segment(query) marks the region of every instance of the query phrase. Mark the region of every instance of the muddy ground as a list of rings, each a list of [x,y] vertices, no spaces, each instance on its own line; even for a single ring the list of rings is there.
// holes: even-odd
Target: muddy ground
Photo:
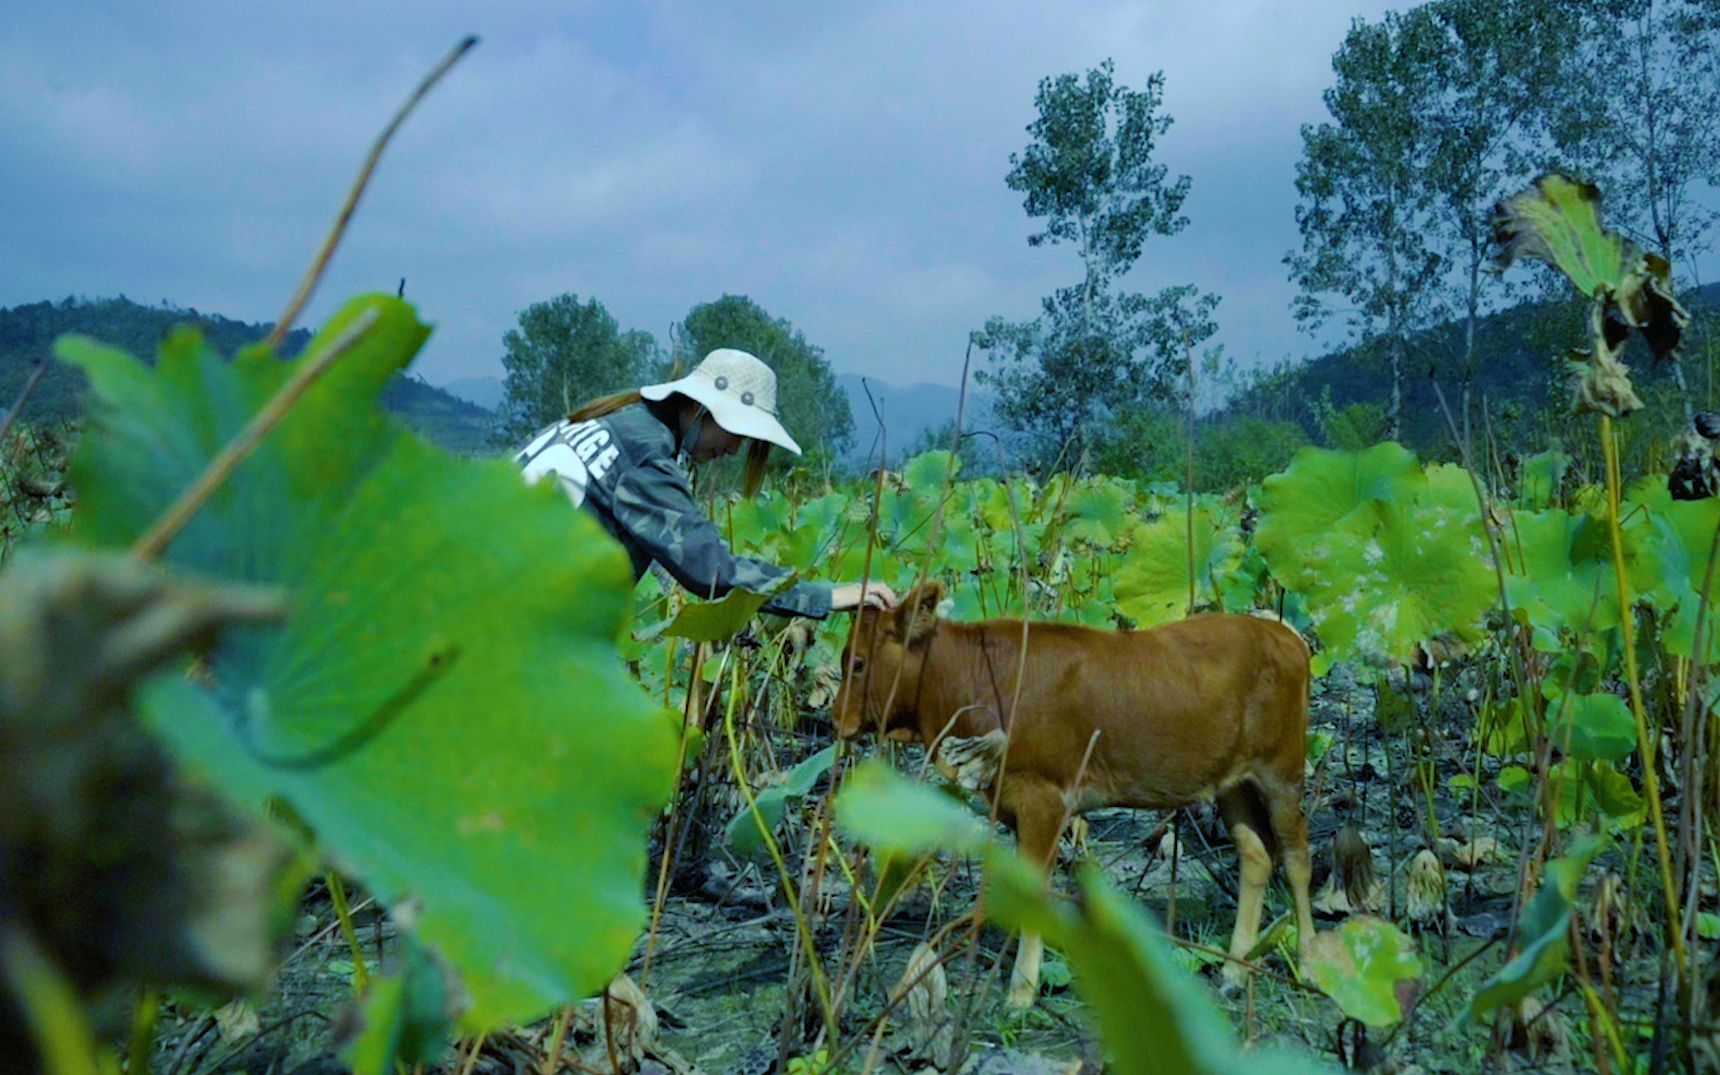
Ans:
[[[1468,792],[1453,793],[1450,779],[1476,764],[1463,732],[1474,725],[1459,685],[1420,699],[1416,723],[1431,734],[1396,739],[1389,759],[1371,695],[1340,668],[1316,685],[1312,730],[1331,738],[1305,796],[1314,850],[1317,924],[1327,928],[1343,918],[1344,900],[1328,878],[1333,834],[1344,823],[1359,825],[1372,848],[1377,909],[1416,934],[1425,966],[1422,1001],[1399,1033],[1360,1034],[1328,999],[1278,978],[1259,976],[1246,996],[1221,998],[1211,960],[1188,950],[1188,964],[1247,1041],[1295,1044],[1332,1061],[1381,1062],[1400,1073],[1595,1070],[1596,1064],[1580,994],[1550,994],[1548,1011],[1494,1049],[1492,1024],[1457,1024],[1466,1001],[1503,960],[1499,937],[1512,919],[1527,806],[1506,802],[1491,779],[1503,761],[1484,757],[1479,808]],[[761,1075],[777,1067],[794,922],[774,888],[769,863],[745,863],[716,850],[666,904],[647,976],[642,942],[628,973],[645,988],[658,1020],[654,1035],[617,1052],[623,1068],[653,1072]],[[333,1052],[349,1020],[351,957],[319,884],[306,897],[296,943],[275,991],[251,1008],[212,1015],[192,1001],[168,1002],[153,1064],[155,1072],[315,1073],[341,1071]],[[1040,1003],[1027,1013],[1007,1012],[1001,1001],[1014,941],[988,927],[973,954],[949,963],[947,1011],[965,1021],[967,1049],[916,1046],[904,1011],[881,1040],[874,1071],[1060,1074],[1100,1070],[1100,1050],[1059,960],[1050,955]],[[1178,819],[1181,847],[1175,866],[1176,936],[1195,944],[1226,948],[1235,907],[1236,861],[1210,810],[1193,809]],[[844,1014],[844,1039],[863,1033],[900,976],[915,945],[971,905],[978,883],[969,866],[947,869],[937,896],[918,891],[889,922]],[[1089,816],[1086,842],[1064,856],[1088,855],[1164,922],[1169,912],[1172,866],[1163,815],[1102,810]],[[1650,942],[1626,915],[1601,942],[1610,946],[1612,984],[1626,1019],[1648,1019],[1661,975]],[[1445,905],[1412,922],[1407,863],[1430,839],[1425,788],[1406,765],[1414,743],[1431,752],[1433,804],[1445,867]],[[552,1027],[547,1023],[493,1036],[472,1056],[472,1042],[458,1042],[435,1070],[498,1073],[540,1070]],[[569,1029],[568,1070],[612,1071],[596,1004],[587,1004]],[[368,907],[356,914],[368,964],[396,957],[392,926]],[[837,885],[818,937],[830,964],[840,948],[845,897]],[[1268,894],[1267,922],[1287,913],[1291,903],[1280,876]],[[868,1051],[864,1043],[845,1058],[841,1070],[861,1071]],[[1281,953],[1266,967],[1287,980],[1295,974]],[[1446,976],[1481,947],[1490,949]]]

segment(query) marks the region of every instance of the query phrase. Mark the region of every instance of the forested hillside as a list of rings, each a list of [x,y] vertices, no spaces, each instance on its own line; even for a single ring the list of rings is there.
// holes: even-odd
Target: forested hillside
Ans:
[[[1402,442],[1423,453],[1450,454],[1451,436],[1439,406],[1436,383],[1455,413],[1466,390],[1478,417],[1484,402],[1490,420],[1531,428],[1544,435],[1549,417],[1562,416],[1569,407],[1562,355],[1586,336],[1586,303],[1567,301],[1528,301],[1481,319],[1476,328],[1473,369],[1464,359],[1464,323],[1449,321],[1413,337],[1408,350],[1412,360],[1404,380]],[[1367,345],[1338,350],[1248,384],[1212,419],[1218,424],[1248,415],[1296,422],[1312,440],[1330,439],[1330,415],[1357,407],[1383,420],[1391,388],[1390,366]],[[1715,406],[1711,320],[1720,307],[1720,284],[1711,284],[1683,296],[1693,325],[1681,359],[1694,408]],[[1670,364],[1651,362],[1645,350],[1633,342],[1630,358],[1640,384],[1649,391],[1675,392]]]
[[[266,337],[273,326],[233,320],[222,315],[169,305],[147,306],[123,297],[94,299],[69,297],[59,302],[40,302],[0,309],[0,406],[9,407],[31,376],[38,359],[50,362],[19,417],[26,422],[56,422],[79,414],[85,379],[80,371],[51,359],[53,340],[64,334],[86,335],[138,355],[152,357],[161,339],[175,326],[194,325],[218,354],[231,354]],[[383,394],[382,405],[424,436],[453,451],[469,454],[491,448],[491,414],[409,374],[395,376]],[[282,356],[295,356],[310,338],[308,330],[298,329],[286,335]]]

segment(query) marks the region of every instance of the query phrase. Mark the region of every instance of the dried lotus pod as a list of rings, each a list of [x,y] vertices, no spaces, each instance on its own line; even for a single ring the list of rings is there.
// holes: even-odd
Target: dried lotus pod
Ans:
[[[624,1058],[630,1070],[655,1047],[660,1021],[653,1005],[638,986],[623,973],[612,980],[598,1004],[596,1017],[603,1034],[607,1036],[617,1059]]]
[[[1510,1031],[1512,1048],[1524,1050],[1532,1060],[1540,1062],[1556,1062],[1566,1057],[1569,1051],[1570,1035],[1568,1023],[1561,1012],[1549,1006],[1535,996],[1525,996],[1513,1010]]]
[[[989,788],[998,775],[1007,743],[1007,734],[1001,730],[994,730],[983,736],[966,738],[948,737],[940,742],[934,751],[934,763],[940,772],[967,791],[976,792]]]
[[[1345,824],[1336,833],[1333,844],[1333,872],[1351,909],[1364,909],[1368,904],[1374,882],[1374,866],[1370,848],[1361,830],[1353,824]]]
[[[1602,350],[1593,352],[1579,349],[1569,352],[1573,411],[1596,413],[1621,419],[1644,408],[1643,402],[1635,392],[1626,367]]]
[[[948,987],[947,976],[932,947],[922,941],[911,953],[898,988],[908,986],[907,999],[909,1018],[906,1031],[912,1056],[926,1060],[939,1069],[948,1067],[953,1056],[953,1023],[948,1006]]]
[[[1408,869],[1406,899],[1406,916],[1413,924],[1442,928],[1445,909],[1445,876],[1437,855],[1427,848],[1421,848],[1413,858]]]

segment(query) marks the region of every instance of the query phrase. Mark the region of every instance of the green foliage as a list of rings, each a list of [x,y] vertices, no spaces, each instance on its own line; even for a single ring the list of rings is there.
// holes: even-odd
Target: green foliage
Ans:
[[[1167,288],[1154,297],[1118,291],[1115,286],[1139,257],[1147,236],[1174,234],[1188,223],[1179,213],[1191,183],[1186,176],[1169,183],[1167,167],[1153,159],[1158,141],[1171,125],[1170,117],[1161,113],[1163,76],[1155,73],[1141,91],[1116,84],[1110,60],[1082,75],[1066,74],[1040,81],[1026,150],[1012,156],[1008,187],[1023,194],[1027,215],[1045,220],[1045,229],[1029,238],[1030,245],[1073,243],[1082,262],[1083,280],[1045,297],[1037,320],[1016,323],[994,316],[975,337],[975,344],[989,355],[990,367],[977,376],[995,392],[997,414],[1013,427],[1034,434],[1033,460],[1042,466],[1074,466],[1101,438],[1105,420],[1167,394],[1195,350],[1217,330],[1210,318],[1218,300],[1187,285]]]
[[[1110,551],[1127,539],[1139,522],[1131,509],[1130,499],[1126,490],[1117,485],[1108,483],[1081,484],[1068,498],[1066,535],[1071,541],[1084,542]]]
[[[1531,629],[1532,645],[1544,653],[1562,652],[1573,636],[1611,630],[1619,624],[1617,589],[1605,521],[1585,512],[1546,511],[1519,511],[1514,514],[1510,547],[1512,568],[1505,580],[1514,618]]]
[[[1201,426],[1197,430],[1196,453],[1196,489],[1202,491],[1223,492],[1258,483],[1269,475],[1287,468],[1298,451],[1309,443],[1306,433],[1294,422],[1271,420],[1243,415]]]
[[[1570,456],[1556,447],[1523,459],[1519,469],[1518,502],[1532,510],[1545,510],[1559,503],[1561,485],[1570,468]]]
[[[436,1064],[448,1047],[450,999],[442,971],[423,947],[406,935],[401,948],[403,959],[401,969],[374,979],[359,1005],[357,1031],[342,1051],[342,1059],[355,1075],[392,1075],[396,1064]]]
[[[1437,0],[1427,5],[1441,40],[1438,48],[1441,92],[1421,101],[1433,110],[1427,130],[1427,155],[1417,169],[1417,180],[1432,195],[1433,246],[1454,270],[1442,284],[1450,306],[1460,310],[1462,332],[1433,353],[1450,352],[1447,370],[1434,370],[1443,380],[1449,374],[1470,389],[1482,378],[1485,347],[1477,337],[1483,315],[1505,289],[1498,277],[1485,271],[1493,206],[1526,174],[1549,155],[1552,119],[1575,44],[1577,26],[1576,5],[1548,4],[1535,0]]]
[[[40,302],[0,310],[0,412],[9,407],[33,372],[35,364],[51,352],[55,341],[66,334],[91,337],[147,359],[177,327],[194,327],[218,354],[233,354],[266,338],[274,326],[234,320],[221,315],[173,305],[145,306],[121,296],[114,298],[67,298],[59,302]],[[452,451],[476,453],[489,447],[491,414],[406,373],[392,378],[379,396],[383,407],[425,437]],[[41,432],[62,432],[60,424],[78,419],[86,380],[76,367],[51,361],[23,410],[21,419]],[[288,332],[279,351],[286,356],[298,354],[312,335],[305,329]]]
[[[518,314],[518,327],[504,333],[502,363],[506,371],[505,395],[500,411],[500,434],[510,442],[521,440],[593,397],[635,388],[657,374],[663,364],[658,345],[649,333],[637,330],[623,332],[615,319],[595,297],[582,302],[576,294],[568,293],[529,306]]]
[[[1116,575],[1115,596],[1119,608],[1143,628],[1182,619],[1187,614],[1189,597],[1188,511],[1175,509],[1136,530],[1132,546]],[[1234,510],[1206,497],[1194,509],[1194,538],[1195,600],[1198,608],[1224,607],[1224,584],[1240,571],[1245,550]]]
[[[743,631],[774,593],[792,583],[786,577],[779,586],[768,592],[758,592],[738,587],[717,601],[690,602],[682,607],[675,617],[664,629],[664,634],[697,642],[726,642]]]
[[[1474,501],[1463,504],[1448,474],[1436,468],[1424,475],[1409,452],[1389,442],[1356,454],[1304,449],[1290,469],[1263,482],[1256,544],[1277,579],[1305,598],[1323,643],[1333,655],[1375,661],[1408,659],[1415,644],[1445,633],[1472,641],[1479,638],[1481,617],[1496,599],[1496,584],[1487,563],[1485,538]]]
[[[1355,402],[1338,407],[1324,401],[1315,411],[1320,437],[1326,447],[1339,450],[1358,451],[1389,439],[1390,421],[1386,409],[1382,404],[1370,402]]]
[[[676,358],[687,369],[712,350],[725,347],[742,349],[760,358],[775,371],[778,379],[778,416],[791,435],[804,448],[813,467],[840,456],[852,444],[854,425],[846,394],[841,391],[822,349],[809,342],[787,319],[773,317],[746,296],[724,294],[720,299],[695,306],[681,323]]]
[[[1309,443],[1308,435],[1298,423],[1237,414],[1200,418],[1195,427],[1195,490],[1222,494],[1255,483],[1287,467],[1298,450]],[[1090,460],[1093,473],[1146,482],[1170,482],[1180,487],[1186,481],[1187,420],[1162,406],[1141,406],[1110,415],[1096,437]]]
[[[850,837],[881,852],[917,856],[942,850],[968,854],[983,848],[990,837],[981,820],[959,802],[931,788],[906,780],[885,761],[873,759],[855,767],[844,781],[834,803],[838,826]]]
[[[1505,1005],[1516,1003],[1537,988],[1557,978],[1568,967],[1570,918],[1578,884],[1590,861],[1608,845],[1605,837],[1589,836],[1577,841],[1566,855],[1546,862],[1540,887],[1523,909],[1516,933],[1519,952],[1472,997],[1463,1019],[1480,1018]]]
[[[1634,720],[1624,701],[1613,694],[1584,694],[1572,697],[1556,708],[1564,715],[1548,729],[1552,739],[1574,757],[1586,760],[1621,761],[1637,747]]]
[[[1321,569],[1330,562],[1330,553],[1307,545],[1325,535],[1367,524],[1365,514],[1373,505],[1407,497],[1418,472],[1413,454],[1389,441],[1361,451],[1339,452],[1310,448],[1301,451],[1288,470],[1263,481],[1260,500],[1263,516],[1256,530],[1256,544],[1279,580],[1291,589],[1304,589],[1319,583]]]
[[[1395,440],[1401,433],[1403,374],[1409,334],[1430,325],[1441,312],[1437,287],[1447,266],[1431,240],[1435,198],[1417,171],[1429,157],[1438,121],[1434,103],[1445,90],[1445,34],[1426,6],[1405,13],[1389,12],[1375,24],[1356,19],[1332,62],[1337,82],[1323,94],[1332,121],[1302,127],[1303,155],[1297,166],[1297,221],[1303,244],[1285,258],[1298,289],[1297,319],[1317,328],[1343,308],[1358,342],[1376,343],[1392,374],[1385,433]]]
[[[1318,933],[1310,942],[1306,973],[1310,973],[1317,985],[1338,1004],[1346,1015],[1372,1027],[1385,1027],[1402,1020],[1404,992],[1413,990],[1423,971],[1421,959],[1415,954],[1414,942],[1388,921],[1371,915],[1352,915],[1336,929]]]
[[[623,962],[642,923],[643,830],[672,785],[674,731],[626,674],[613,649],[630,600],[631,577],[621,551],[551,489],[527,489],[507,462],[456,460],[393,428],[375,408],[375,395],[428,334],[407,305],[377,296],[349,303],[310,345],[313,352],[366,309],[381,319],[313,388],[168,549],[165,559],[186,571],[289,588],[296,606],[284,625],[227,632],[195,681],[174,673],[153,679],[139,695],[140,714],[175,754],[231,798],[260,812],[277,797],[314,831],[320,847],[461,970],[472,1003],[463,1020],[474,1029],[521,1021],[600,987]],[[71,465],[80,496],[69,536],[86,547],[128,546],[295,370],[261,349],[225,363],[190,332],[170,338],[154,370],[122,353],[71,340],[60,351],[88,374],[100,408]],[[565,929],[569,901],[583,907],[581,930]]]
[[[1589,349],[1570,351],[1574,410],[1620,418],[1645,407],[1619,355],[1636,328],[1656,357],[1674,356],[1690,316],[1673,294],[1669,263],[1662,257],[1646,253],[1629,240],[1601,226],[1598,188],[1554,172],[1501,202],[1495,216],[1494,238],[1500,249],[1496,259],[1500,268],[1527,257],[1555,267],[1591,302]]]
[[[1618,290],[1628,273],[1636,270],[1634,244],[1601,224],[1599,189],[1559,174],[1544,176],[1531,187],[1508,198],[1500,205],[1500,224],[1505,236],[1501,259],[1507,264],[1523,256],[1541,260],[1562,271],[1581,294],[1591,297],[1602,289]]]
[[[788,805],[808,794],[818,779],[829,770],[834,761],[836,749],[833,745],[813,754],[800,762],[779,782],[758,792],[754,802],[755,809],[743,809],[730,820],[725,829],[726,842],[740,854],[761,854],[766,848],[759,828],[773,829],[781,820]]]
[[[1661,614],[1662,643],[1670,654],[1691,658],[1696,652],[1695,628],[1699,609],[1704,603],[1704,582],[1708,579],[1709,563],[1720,529],[1720,499],[1675,502],[1657,497],[1643,525],[1637,529],[1636,554],[1631,570],[1633,587]],[[1701,659],[1705,662],[1720,660],[1720,610],[1713,609],[1714,590],[1706,590],[1708,608]]]
[[[1057,900],[1046,892],[1040,874],[1018,858],[998,848],[987,855],[988,883],[986,906],[989,915],[1005,925],[1038,932],[1064,955],[1074,972],[1075,987],[1087,1004],[1115,1070],[1137,1072],[1230,1073],[1246,1064],[1248,1070],[1273,1073],[1311,1072],[1321,1069],[1309,1059],[1284,1053],[1250,1052],[1245,1061],[1225,1020],[1202,989],[1190,989],[1185,972],[1178,968],[1161,933],[1137,903],[1113,887],[1098,869],[1088,865],[1078,870],[1079,904]]]
[[[1687,259],[1702,247],[1714,217],[1693,193],[1703,184],[1712,183],[1720,166],[1720,141],[1716,140],[1713,117],[1720,113],[1720,12],[1700,0],[1662,0],[1649,4],[1588,4],[1576,6],[1581,19],[1573,61],[1564,65],[1559,92],[1549,96],[1560,154],[1609,191],[1612,214],[1634,233],[1650,236],[1655,252],[1670,261]]]

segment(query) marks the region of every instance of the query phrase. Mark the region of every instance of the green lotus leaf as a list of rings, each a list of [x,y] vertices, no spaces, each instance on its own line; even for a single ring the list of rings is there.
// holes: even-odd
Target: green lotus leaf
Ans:
[[[1041,874],[1016,856],[996,846],[987,853],[987,916],[1014,928],[1036,931],[1067,960],[1076,987],[1105,1045],[1110,1069],[1121,1072],[1176,1072],[1191,1075],[1225,1075],[1244,1070],[1262,1075],[1310,1075],[1323,1069],[1309,1057],[1268,1049],[1240,1052],[1229,1025],[1208,994],[1180,967],[1162,933],[1139,904],[1110,884],[1099,869],[1088,865],[1077,871],[1078,901],[1061,900],[1048,894]]]
[[[1128,492],[1121,482],[1103,479],[1085,483],[1070,494],[1067,505],[1068,517],[1066,533],[1070,540],[1087,543],[1105,549],[1114,548],[1126,539],[1137,523],[1137,518],[1131,508]]]
[[[1115,576],[1115,591],[1118,607],[1143,628],[1182,619],[1188,612],[1189,586],[1188,513],[1181,510],[1167,513],[1154,522],[1140,526]],[[1197,605],[1222,604],[1222,585],[1240,572],[1245,549],[1232,512],[1215,511],[1212,505],[1196,504],[1194,519],[1195,596]]]
[[[1557,504],[1562,481],[1570,466],[1570,456],[1555,448],[1529,457],[1521,462],[1519,473],[1519,484],[1517,500],[1520,506],[1533,510],[1545,510]]]
[[[1564,972],[1568,963],[1568,928],[1577,886],[1590,861],[1607,846],[1607,838],[1591,835],[1576,841],[1566,855],[1549,861],[1544,868],[1541,885],[1522,911],[1517,924],[1518,953],[1474,994],[1462,1020],[1479,1018],[1519,1000]]]
[[[1360,542],[1364,542],[1376,523],[1371,507],[1380,502],[1408,501],[1426,481],[1411,452],[1390,441],[1356,453],[1304,447],[1286,471],[1266,478],[1259,497],[1262,514],[1254,539],[1273,574],[1285,587],[1304,594],[1333,587],[1348,570]]]
[[[784,576],[768,591],[755,591],[739,587],[733,589],[720,600],[690,602],[683,606],[672,621],[663,630],[664,634],[703,643],[726,642],[744,630],[771,596],[793,583],[793,576]]]
[[[1584,295],[1593,295],[1599,287],[1616,288],[1621,284],[1633,250],[1627,240],[1603,226],[1600,216],[1600,192],[1595,186],[1557,173],[1542,176],[1533,185],[1501,202],[1494,212],[1495,241],[1501,245],[1496,259],[1501,268],[1524,256],[1540,260],[1561,270]]]
[[[1533,647],[1543,652],[1558,653],[1568,647],[1564,635],[1588,635],[1617,628],[1620,619],[1610,540],[1604,520],[1585,514],[1551,510],[1539,512],[1517,511],[1509,538],[1513,568],[1507,575],[1507,590],[1515,620],[1531,627]]]
[[[740,810],[725,827],[725,838],[729,845],[743,854],[755,854],[766,850],[758,820],[771,830],[780,821],[788,804],[808,794],[820,776],[829,770],[834,761],[836,747],[832,744],[801,761],[779,782],[759,791],[755,797],[758,818],[754,818],[754,810],[749,808]]]
[[[1084,866],[1077,874],[1080,901],[1059,900],[1048,892],[1043,874],[993,839],[972,813],[938,792],[908,780],[882,761],[869,761],[853,770],[834,803],[838,825],[850,836],[870,846],[899,868],[900,855],[920,855],[938,850],[984,853],[986,879],[986,916],[1011,928],[1036,931],[1065,958],[1117,1071],[1185,1072],[1197,1075],[1225,1075],[1243,1068],[1261,1075],[1310,1075],[1323,1069],[1308,1058],[1269,1050],[1250,1051],[1244,1060],[1227,1023],[1208,996],[1177,964],[1166,942],[1140,905],[1111,886],[1099,869]]]
[[[877,850],[906,855],[922,855],[942,850],[964,853],[979,850],[990,837],[981,820],[959,802],[937,790],[904,777],[883,760],[873,760],[861,764],[849,773],[836,797],[834,807],[837,824],[848,836]]]
[[[901,473],[907,487],[917,492],[927,492],[934,496],[940,492],[951,473],[952,453],[947,450],[934,450],[920,454],[904,464]],[[957,458],[953,460],[955,468],[954,475],[959,476],[962,462]]]
[[[1346,1015],[1372,1027],[1386,1027],[1403,1019],[1403,992],[1413,989],[1424,970],[1413,941],[1388,921],[1371,915],[1353,915],[1334,930],[1318,932],[1310,943],[1306,971]]]
[[[1549,712],[1561,714],[1549,730],[1552,741],[1574,757],[1586,760],[1618,761],[1629,755],[1637,746],[1636,730],[1633,716],[1623,700],[1612,694],[1597,693],[1569,696],[1551,706]]]
[[[1630,566],[1633,586],[1662,616],[1662,645],[1675,656],[1693,657],[1696,645],[1695,630],[1710,554],[1720,527],[1720,499],[1675,502],[1670,500],[1646,513],[1646,520],[1635,533],[1635,557]],[[1715,569],[1716,583],[1707,592],[1708,613],[1704,629],[1703,662],[1720,661],[1720,618],[1712,606],[1716,591],[1720,589],[1720,568]]]
[[[1454,526],[1448,513],[1437,508],[1423,509],[1413,502],[1375,502],[1345,524],[1350,535],[1368,518],[1374,523],[1368,537],[1358,542],[1352,535],[1345,546],[1355,556],[1346,572],[1333,572],[1304,592],[1322,642],[1338,657],[1352,657],[1376,663],[1387,659],[1407,661],[1417,643],[1444,634],[1472,643],[1482,636],[1481,619],[1496,600],[1497,584],[1484,543],[1474,527]]]
[[[228,632],[194,681],[176,673],[151,680],[139,694],[140,715],[182,760],[231,798],[260,812],[277,798],[314,831],[319,847],[461,971],[471,1002],[464,1018],[470,1029],[522,1022],[601,987],[624,963],[644,920],[642,892],[647,828],[674,784],[675,730],[620,666],[615,643],[631,608],[632,579],[622,550],[555,488],[528,488],[508,462],[456,459],[395,428],[377,406],[381,388],[410,358],[427,332],[404,302],[376,296],[349,303],[307,348],[312,357],[363,312],[375,311],[376,325],[317,383],[168,548],[164,560],[205,576],[284,586],[296,603],[284,625]],[[255,349],[228,364],[188,333],[169,339],[156,367],[75,341],[59,349],[88,373],[96,402],[72,468],[81,496],[70,537],[86,546],[129,546],[298,367]]]

